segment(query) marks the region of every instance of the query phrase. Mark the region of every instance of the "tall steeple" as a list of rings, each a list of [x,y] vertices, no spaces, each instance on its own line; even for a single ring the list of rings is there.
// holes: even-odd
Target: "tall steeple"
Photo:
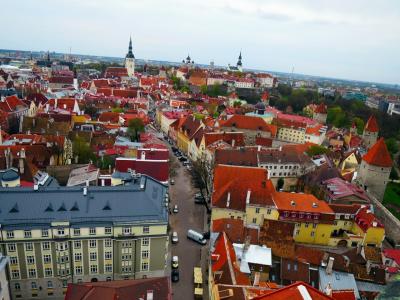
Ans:
[[[128,49],[128,53],[126,54],[125,61],[125,67],[127,70],[128,76],[132,78],[132,77],[136,76],[134,75],[135,71],[135,57],[132,51],[132,40],[130,36],[129,46]]]
[[[126,58],[135,58],[133,53],[132,50],[132,41],[130,36],[130,38],[128,50],[128,54],[127,52]]]
[[[242,66],[242,60],[241,62],[242,58],[241,52],[240,50],[240,54],[238,58],[237,66]]]

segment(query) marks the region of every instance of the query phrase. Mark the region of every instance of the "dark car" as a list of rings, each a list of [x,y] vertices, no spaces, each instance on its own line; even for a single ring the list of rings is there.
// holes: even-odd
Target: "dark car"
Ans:
[[[194,201],[196,204],[201,204],[205,203],[205,202],[204,198],[196,198],[195,196]]]
[[[171,273],[171,278],[172,282],[178,282],[179,280],[179,271],[177,269],[173,269]]]
[[[183,156],[182,156],[178,158],[180,162],[181,161],[182,162],[187,161],[187,158]]]
[[[204,232],[203,235],[204,239],[210,239],[210,231],[206,231],[208,232]]]

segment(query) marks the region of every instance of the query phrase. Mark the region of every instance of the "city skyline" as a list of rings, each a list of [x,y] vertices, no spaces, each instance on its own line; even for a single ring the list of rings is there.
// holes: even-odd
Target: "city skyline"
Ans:
[[[15,23],[15,16],[9,14],[5,16],[5,22],[14,24],[3,39],[2,48],[39,51],[46,50],[68,53],[72,47],[72,53],[103,56],[122,57],[126,54],[129,36],[132,35],[134,53],[137,58],[144,59],[179,62],[189,54],[196,63],[208,64],[212,61],[221,66],[235,64],[240,50],[242,50],[244,68],[259,69],[291,73],[293,66],[295,73],[356,80],[398,84],[400,79],[397,71],[400,65],[396,57],[400,43],[397,33],[400,26],[398,21],[400,5],[394,1],[371,1],[366,4],[362,1],[328,3],[324,1],[288,1],[283,4],[275,1],[205,1],[198,3],[178,0],[170,1],[168,5],[157,0],[146,3],[117,0],[111,8],[105,1],[61,1],[56,4],[49,1],[32,2],[16,1],[8,5],[11,11],[18,11],[18,18],[24,18],[27,22]],[[55,26],[44,26],[31,12],[35,10],[46,16],[46,24]],[[29,30],[24,26],[30,24]]]

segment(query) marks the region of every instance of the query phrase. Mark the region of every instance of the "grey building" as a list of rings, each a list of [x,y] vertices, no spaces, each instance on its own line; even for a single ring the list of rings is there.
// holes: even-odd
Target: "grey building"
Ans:
[[[147,176],[137,176],[130,185],[114,187],[71,187],[37,186],[33,188],[2,188],[0,195],[0,217],[1,231],[0,244],[2,253],[10,257],[9,275],[12,299],[63,299],[67,284],[90,281],[145,278],[164,275],[168,250],[168,232],[167,187]]]

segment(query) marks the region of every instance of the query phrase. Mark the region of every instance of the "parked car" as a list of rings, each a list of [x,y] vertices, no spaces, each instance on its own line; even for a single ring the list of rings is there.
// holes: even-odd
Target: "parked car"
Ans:
[[[178,211],[178,206],[176,203],[173,208],[173,213],[178,213],[179,209]]]
[[[175,230],[172,234],[172,243],[176,244],[177,242],[178,244],[179,238],[178,240],[178,235],[176,231]]]
[[[185,156],[181,156],[177,159],[182,162],[188,161],[187,160],[187,158]]]
[[[201,204],[205,203],[205,202],[204,198],[196,198],[195,196],[194,201],[196,204]]]
[[[178,256],[173,256],[171,262],[171,266],[173,269],[177,269],[179,266],[179,261]]]
[[[190,162],[188,161],[184,161],[183,164],[183,166],[189,166],[190,164]]]
[[[188,238],[202,245],[204,245],[208,242],[207,241],[202,234],[194,230],[190,229],[189,229],[187,233],[187,238]]]
[[[170,179],[170,185],[174,185],[175,184],[174,179]]]
[[[179,280],[179,271],[177,269],[173,269],[171,273],[171,278],[172,282],[178,282]]]
[[[195,199],[200,199],[204,200],[204,196],[200,193],[196,193],[195,195]]]

